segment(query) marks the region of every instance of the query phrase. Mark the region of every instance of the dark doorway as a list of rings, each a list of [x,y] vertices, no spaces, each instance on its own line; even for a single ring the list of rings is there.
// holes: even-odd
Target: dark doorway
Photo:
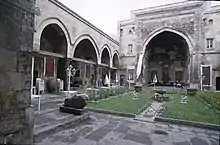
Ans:
[[[96,65],[98,60],[96,59],[98,58],[97,55],[95,45],[88,39],[85,39],[81,40],[77,46],[76,46],[74,54],[74,58],[76,58],[79,60],[75,60],[71,62],[71,64],[77,71],[74,77],[72,77],[72,87],[76,87],[77,88],[81,86],[94,87],[95,87],[97,78]]]
[[[148,76],[149,77],[145,77],[145,82],[152,83],[152,77],[155,77],[147,74],[152,71],[156,69],[158,70],[158,78],[158,83],[161,83],[161,85],[171,85],[175,82],[179,81],[180,82],[184,82],[188,80],[184,79],[186,78],[180,77],[185,75],[184,73],[186,72],[188,59],[189,49],[187,43],[184,38],[179,35],[172,32],[165,31],[157,35],[147,44],[145,54],[146,63],[145,64],[145,70],[143,70],[144,75]],[[177,79],[175,76],[175,70],[183,70],[183,71],[181,75],[178,74]]]
[[[216,77],[216,90],[219,91],[220,91],[220,76],[218,77]]]
[[[211,67],[209,66],[202,66],[202,73],[204,78],[203,79],[202,84],[208,86],[210,86],[211,85],[210,80],[211,73],[210,75],[211,70],[210,72]]]
[[[74,53],[74,57],[89,61],[96,63],[97,61],[97,55],[94,47],[92,43],[89,39],[82,39],[84,40],[80,41],[76,48],[75,52]]]
[[[101,63],[103,64],[110,65],[110,56],[108,51],[107,48],[105,48],[102,53],[101,56]]]
[[[65,63],[67,51],[68,44],[67,41],[65,34],[61,28],[56,24],[48,24],[44,29],[41,35],[40,42],[40,49],[41,51],[45,51],[50,55],[46,56],[45,55],[46,64],[44,80],[46,81],[46,85],[52,78],[53,80],[60,79],[64,81],[65,81],[66,70],[65,69]],[[58,57],[57,57],[53,55],[54,53],[58,54]],[[64,85],[66,84],[65,82]]]

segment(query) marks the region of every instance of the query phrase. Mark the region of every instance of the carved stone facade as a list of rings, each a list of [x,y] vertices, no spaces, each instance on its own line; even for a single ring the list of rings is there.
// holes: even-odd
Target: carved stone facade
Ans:
[[[166,27],[169,28],[179,31],[186,35],[190,35],[194,34],[194,22],[193,20],[189,21],[190,18],[181,18],[183,19],[172,20],[174,21],[165,20],[161,22],[152,22],[144,24],[140,27],[143,27],[140,29],[141,33],[141,38],[142,40],[146,39],[147,36],[151,33],[160,28]]]
[[[198,86],[200,83],[200,76],[202,72],[201,65],[204,64],[209,65],[213,65],[213,68],[217,68],[216,64],[220,55],[218,50],[219,42],[219,33],[220,29],[219,25],[220,13],[220,7],[211,7],[210,2],[194,1],[186,1],[177,3],[160,6],[132,11],[131,15],[131,19],[118,22],[118,29],[120,48],[121,61],[122,69],[128,66],[134,66],[134,74],[136,74],[136,66],[139,54],[146,54],[146,48],[153,38],[154,38],[163,32],[169,32],[174,33],[182,37],[183,41],[187,42],[189,54],[188,61],[189,76],[188,77],[190,83]],[[211,51],[213,56],[215,60],[214,62],[210,61],[210,55],[207,54],[206,43],[208,37],[215,38],[215,48]],[[207,23],[212,23],[206,18],[204,17],[211,17],[216,28],[210,28]],[[128,44],[133,44],[133,51],[132,55],[127,53],[129,50]],[[215,89],[216,82],[215,84],[213,79],[208,85],[213,89]],[[128,31],[133,28],[134,26],[134,31],[132,34]],[[214,70],[211,70],[212,77],[214,74]],[[215,77],[217,77],[217,72],[215,72]],[[134,63],[128,63],[130,62],[136,62]]]

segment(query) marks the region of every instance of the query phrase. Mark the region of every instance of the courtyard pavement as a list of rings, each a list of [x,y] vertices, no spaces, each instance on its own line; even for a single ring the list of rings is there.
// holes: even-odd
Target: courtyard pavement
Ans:
[[[101,114],[95,113],[91,113],[91,120],[81,123],[75,127],[64,130],[57,132],[53,132],[47,135],[39,140],[35,140],[35,145],[219,145],[219,132],[197,128],[175,125],[171,124],[142,122],[140,121],[136,121],[131,118],[120,117],[111,115]]]

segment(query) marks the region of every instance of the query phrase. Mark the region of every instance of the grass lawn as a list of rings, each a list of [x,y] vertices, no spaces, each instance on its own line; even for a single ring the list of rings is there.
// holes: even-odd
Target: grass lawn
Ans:
[[[213,109],[212,109],[199,98],[197,97],[199,96],[188,96],[188,103],[186,104],[180,104],[181,96],[180,94],[171,94],[172,97],[173,95],[173,99],[171,102],[167,102],[165,105],[165,109],[162,114],[161,116],[170,118],[187,120],[192,121],[204,122],[206,123],[219,124],[219,119],[220,114],[219,114]]]
[[[125,113],[128,113],[135,114],[146,105],[150,105],[150,97],[153,95],[149,93],[151,92],[140,92],[142,93],[138,93],[138,99],[133,99],[134,95],[131,93],[124,95],[120,95],[116,98],[114,98],[97,103],[89,103],[87,106],[92,108],[108,110],[117,111]]]

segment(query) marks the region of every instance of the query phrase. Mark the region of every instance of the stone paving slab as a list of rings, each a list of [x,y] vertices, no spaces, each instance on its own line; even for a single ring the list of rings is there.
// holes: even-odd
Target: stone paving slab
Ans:
[[[103,138],[110,132],[112,131],[106,128],[98,128],[100,129],[96,130],[87,136],[86,139],[89,139],[97,142]]]
[[[55,110],[55,111],[48,113],[38,115],[35,119],[34,130],[34,136],[35,142],[38,142],[40,140],[46,138],[44,137],[50,134],[53,134],[60,131],[79,124],[80,123],[84,121],[86,121],[90,118],[88,113],[86,113],[80,116],[76,116],[72,114],[64,113],[59,112],[59,110]]]
[[[93,119],[90,121],[81,125],[58,132],[51,135],[40,141],[37,145],[41,145],[45,144],[50,145],[219,145],[219,132],[202,129],[193,127],[189,127],[180,125],[167,124],[163,123],[150,123],[135,121],[130,118],[126,118],[115,116],[108,115],[108,116],[100,114],[92,113],[91,115]]]
[[[125,136],[123,139],[128,140],[139,143],[146,144],[151,144],[152,142],[150,136],[149,138],[149,134],[143,132],[137,131],[131,130],[133,131],[129,131]]]

